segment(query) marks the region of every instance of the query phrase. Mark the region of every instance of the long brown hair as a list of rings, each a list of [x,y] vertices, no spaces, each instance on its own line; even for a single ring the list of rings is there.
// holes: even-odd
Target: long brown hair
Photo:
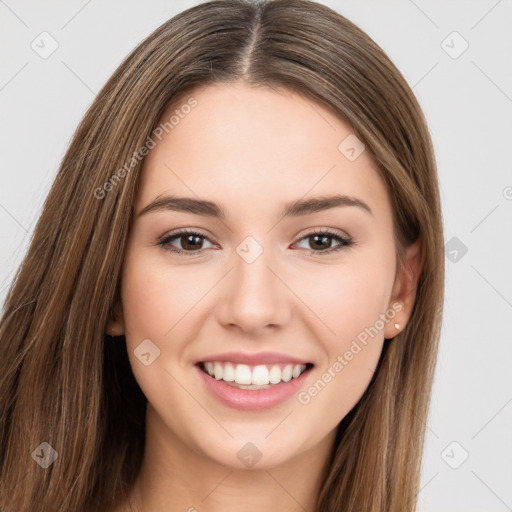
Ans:
[[[218,0],[195,5],[164,23],[131,52],[100,91],[76,131],[45,203],[27,253],[8,292],[0,327],[0,505],[2,512],[41,511],[79,512],[113,510],[133,484],[143,456],[146,400],[134,378],[127,358],[125,342],[105,336],[106,326],[120,300],[120,276],[142,159],[135,156],[148,142],[166,108],[198,86],[242,80],[254,85],[283,87],[302,94],[333,110],[363,140],[385,181],[393,206],[397,252],[402,258],[405,247],[420,238],[422,266],[414,309],[405,330],[393,341],[385,344],[377,369],[363,397],[338,426],[336,442],[318,500],[317,512],[385,512],[416,509],[424,437],[440,329],[444,274],[443,237],[435,158],[425,118],[408,84],[380,47],[353,23],[326,6],[306,0]],[[44,470],[34,460],[49,454],[45,441],[56,451],[57,459]]]

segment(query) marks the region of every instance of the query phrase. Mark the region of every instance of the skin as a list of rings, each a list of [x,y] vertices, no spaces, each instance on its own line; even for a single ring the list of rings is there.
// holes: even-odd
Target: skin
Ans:
[[[313,510],[337,426],[364,394],[375,370],[384,342],[404,328],[413,306],[419,269],[417,243],[407,248],[405,268],[397,274],[390,198],[370,156],[366,151],[350,162],[337,147],[352,132],[348,126],[326,108],[291,91],[252,87],[242,82],[197,88],[191,95],[199,102],[146,156],[122,273],[122,292],[118,318],[107,327],[125,336],[133,373],[148,400],[146,447],[142,469],[131,496],[133,509],[156,512],[171,510],[208,511]],[[213,353],[235,350],[247,352],[275,351],[303,358],[315,364],[301,390],[306,390],[349,349],[357,335],[398,302],[402,308],[307,405],[299,402],[296,395],[280,405],[265,411],[238,411],[219,403],[205,388],[193,364]],[[138,213],[158,196],[169,193],[214,201],[227,211],[224,220],[185,212],[159,210],[137,217]],[[337,192],[362,200],[371,208],[372,214],[357,206],[338,207],[298,217],[281,218],[283,202]],[[160,238],[180,228],[194,228],[207,238],[197,239],[193,256],[170,253],[157,243]],[[338,246],[340,242],[330,237],[325,246],[317,245],[308,237],[324,227],[351,238],[355,244],[330,254],[319,255],[320,249]],[[145,367],[133,353],[143,339],[150,339],[160,350],[160,356]],[[250,235],[263,247],[263,253],[250,265],[235,250]],[[250,470],[236,456],[247,442],[252,442],[263,456]],[[187,237],[173,240],[172,247],[185,250]],[[169,119],[175,104],[161,119]],[[121,510],[131,510],[126,503]]]

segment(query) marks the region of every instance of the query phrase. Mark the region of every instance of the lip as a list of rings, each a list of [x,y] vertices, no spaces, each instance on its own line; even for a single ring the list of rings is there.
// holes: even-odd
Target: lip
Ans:
[[[217,380],[202,370],[199,364],[193,365],[198,373],[208,392],[222,404],[234,409],[246,411],[259,411],[272,408],[283,403],[298,392],[310,375],[312,367],[305,370],[298,378],[294,378],[287,382],[282,382],[266,389],[254,390],[241,389],[228,384],[221,380]],[[289,358],[284,362],[291,362]],[[220,362],[222,359],[213,359]]]
[[[237,364],[244,364],[252,366],[258,365],[282,363],[302,364],[313,363],[310,361],[301,359],[281,353],[271,352],[247,353],[239,351],[236,352],[232,351],[209,355],[195,361],[196,365],[201,362],[231,362]]]

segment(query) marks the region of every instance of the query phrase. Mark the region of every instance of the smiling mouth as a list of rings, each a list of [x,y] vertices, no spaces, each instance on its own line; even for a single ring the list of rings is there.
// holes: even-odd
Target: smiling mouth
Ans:
[[[229,362],[204,361],[197,364],[199,368],[205,373],[215,379],[237,388],[250,390],[265,389],[284,383],[288,382],[299,377],[304,373],[310,370],[314,365],[311,363],[302,364],[286,363],[279,363],[264,365],[255,365],[237,364]]]

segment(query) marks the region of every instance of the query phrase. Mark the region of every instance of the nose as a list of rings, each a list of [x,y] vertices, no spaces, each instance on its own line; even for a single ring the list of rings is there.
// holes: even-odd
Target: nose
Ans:
[[[279,271],[278,266],[269,249],[265,249],[252,263],[237,253],[233,257],[233,267],[224,280],[223,288],[216,308],[218,321],[225,327],[238,330],[253,335],[263,334],[272,329],[276,330],[285,326],[289,321],[293,307],[293,295]]]

